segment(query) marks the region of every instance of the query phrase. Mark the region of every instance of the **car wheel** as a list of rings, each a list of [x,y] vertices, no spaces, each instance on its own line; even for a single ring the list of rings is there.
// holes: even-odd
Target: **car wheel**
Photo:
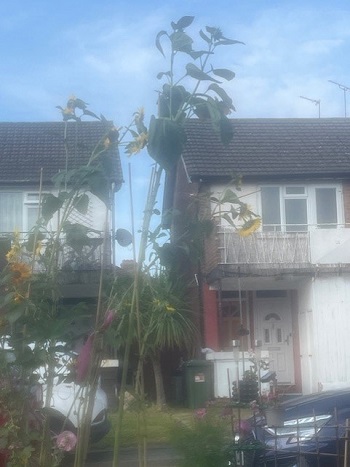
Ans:
[[[45,416],[47,417],[47,421],[49,425],[50,435],[51,433],[51,438],[54,438],[64,431],[70,431],[76,435],[77,431],[75,427],[71,421],[66,419],[62,417],[62,415],[58,412],[50,410],[51,411],[45,411]]]
[[[66,431],[70,431],[76,434],[76,430],[72,423],[59,417],[55,417],[54,415],[49,415],[48,419],[50,432],[52,437],[54,437],[58,436],[61,432]]]

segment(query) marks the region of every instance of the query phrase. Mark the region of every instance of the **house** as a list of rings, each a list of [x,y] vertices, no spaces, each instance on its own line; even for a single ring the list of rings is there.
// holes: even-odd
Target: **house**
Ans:
[[[37,221],[39,212],[40,193],[58,193],[51,179],[60,172],[75,169],[89,163],[89,158],[99,144],[106,149],[106,138],[111,130],[111,122],[89,121],[79,121],[75,122],[0,122],[0,233],[2,248],[2,261],[10,243],[13,232],[18,231],[24,238]],[[79,223],[87,227],[93,233],[89,252],[83,252],[90,263],[98,264],[101,260],[101,242],[104,230],[109,232],[107,265],[113,263],[113,238],[111,234],[114,229],[114,196],[121,186],[122,180],[122,173],[118,149],[112,144],[106,150],[101,151],[104,186],[108,211],[107,228],[105,203],[97,195],[89,194],[90,203],[87,212],[74,211],[69,218],[71,223]],[[77,261],[72,259],[72,251],[65,251],[60,261],[65,270],[66,283],[64,296],[84,297],[97,294],[88,284],[84,289],[72,284],[74,271],[77,267]],[[48,227],[54,231],[57,226],[57,221],[53,220]],[[79,262],[79,270],[89,267]],[[89,166],[93,167],[94,161]]]
[[[350,354],[349,350],[350,318],[350,119],[232,119],[233,139],[227,147],[223,146],[208,122],[193,119],[186,123],[187,142],[180,164],[168,175],[164,201],[165,205],[184,211],[194,196],[210,192],[219,198],[235,172],[242,176],[241,190],[238,194],[261,218],[261,228],[245,238],[223,218],[217,217],[214,233],[205,241],[205,253],[199,270],[192,270],[198,281],[192,281],[201,319],[202,345],[217,352],[232,351],[232,341],[239,345],[241,350],[269,351],[270,369],[276,372],[279,385],[304,394],[333,388],[350,387]],[[173,233],[179,228],[174,217]]]

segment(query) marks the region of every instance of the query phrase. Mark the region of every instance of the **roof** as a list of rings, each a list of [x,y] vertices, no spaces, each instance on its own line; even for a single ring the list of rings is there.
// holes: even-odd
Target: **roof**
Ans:
[[[186,124],[187,141],[183,154],[186,169],[190,179],[228,178],[234,171],[245,178],[310,177],[339,176],[350,175],[350,119],[343,118],[325,119],[261,119],[232,119],[233,139],[227,147],[222,144],[218,136],[213,130],[210,121],[191,119]]]
[[[0,122],[0,184],[22,184],[26,185],[35,184],[39,182],[41,168],[43,168],[43,183],[49,183],[54,175],[66,167],[66,153],[64,141],[65,127],[65,122]],[[92,152],[111,127],[111,122],[88,121],[84,122],[67,122],[68,169],[76,168],[87,163]],[[122,171],[118,149],[113,147],[103,155],[108,163],[111,182],[115,182],[117,190],[122,182]]]

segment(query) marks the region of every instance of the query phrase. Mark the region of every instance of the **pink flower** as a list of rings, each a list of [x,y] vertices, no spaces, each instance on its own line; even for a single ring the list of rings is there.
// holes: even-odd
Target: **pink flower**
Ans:
[[[76,366],[76,382],[80,383],[85,380],[88,375],[89,366],[92,356],[92,352],[94,339],[95,335],[91,334],[88,338],[84,345],[81,349],[77,359]]]
[[[196,410],[194,416],[195,414],[195,418],[199,419],[203,419],[206,415],[207,414],[207,410],[205,408],[201,408]]]
[[[116,317],[116,310],[107,310],[106,314],[105,315],[104,320],[101,327],[101,331],[104,331],[109,328]]]
[[[58,448],[59,449],[67,452],[72,451],[75,447],[77,443],[77,438],[76,436],[73,432],[69,431],[62,431],[56,438],[56,444]]]

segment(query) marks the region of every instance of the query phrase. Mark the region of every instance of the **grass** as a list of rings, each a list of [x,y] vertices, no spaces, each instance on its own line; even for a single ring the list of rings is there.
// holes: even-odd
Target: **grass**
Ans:
[[[153,443],[165,443],[169,442],[169,434],[171,429],[177,420],[190,420],[193,414],[193,410],[187,409],[169,409],[162,412],[154,406],[145,408],[144,415],[146,421],[145,426],[145,433],[147,441]],[[124,414],[121,435],[121,445],[125,447],[132,445],[136,445],[138,441],[143,434],[139,427],[139,418],[138,413],[134,410],[126,410]],[[94,445],[94,449],[112,449],[114,444],[114,439],[117,415],[116,411],[109,414],[109,416],[112,426],[110,432],[100,441]]]
[[[179,423],[189,426],[194,422],[194,410],[183,408],[171,408],[161,411],[152,405],[145,409],[144,413],[145,421],[145,429],[144,433],[148,442],[158,444],[163,443],[165,444],[170,442],[171,432],[174,426]],[[121,437],[121,445],[124,447],[135,445],[143,434],[139,427],[139,418],[136,410],[128,409],[124,414]],[[117,416],[116,412],[111,412],[110,417],[112,427],[109,433],[100,441],[93,446],[94,449],[113,449],[116,420]],[[208,410],[215,415],[220,416],[222,412],[223,406],[214,404]],[[240,415],[241,419],[250,417],[250,410],[244,409]],[[237,420],[239,416],[237,410],[233,410],[233,418]],[[231,417],[226,417],[228,428],[231,428]]]

